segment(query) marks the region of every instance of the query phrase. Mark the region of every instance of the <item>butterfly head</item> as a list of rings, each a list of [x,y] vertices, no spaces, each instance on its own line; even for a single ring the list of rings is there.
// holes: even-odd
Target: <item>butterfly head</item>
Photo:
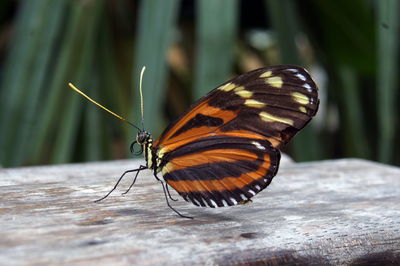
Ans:
[[[144,145],[148,142],[149,142],[150,138],[151,138],[150,133],[149,133],[146,131],[140,131],[137,133],[136,140],[136,141],[138,144],[143,146]]]
[[[148,144],[152,142],[150,133],[147,133],[149,132],[143,130],[139,130],[136,136],[136,140],[133,142],[132,143],[130,147],[130,151],[135,155],[139,155],[143,153],[143,150],[144,146],[148,146]],[[135,151],[134,147],[136,143],[137,144],[141,147],[139,151],[135,152]]]

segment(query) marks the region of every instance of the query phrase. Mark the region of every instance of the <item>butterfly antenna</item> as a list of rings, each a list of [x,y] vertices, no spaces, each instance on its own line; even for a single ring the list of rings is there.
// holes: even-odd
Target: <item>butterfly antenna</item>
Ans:
[[[142,117],[141,123],[143,131],[144,131],[144,107],[143,94],[142,90],[143,78],[144,72],[146,68],[147,67],[143,66],[141,71],[140,78],[140,82],[139,87],[141,103],[141,119]]]
[[[123,117],[119,115],[108,109],[102,105],[98,103],[92,99],[87,95],[77,88],[71,83],[68,83],[69,87],[96,105],[114,116],[127,123],[134,127],[140,131],[142,131],[137,126],[133,124]]]

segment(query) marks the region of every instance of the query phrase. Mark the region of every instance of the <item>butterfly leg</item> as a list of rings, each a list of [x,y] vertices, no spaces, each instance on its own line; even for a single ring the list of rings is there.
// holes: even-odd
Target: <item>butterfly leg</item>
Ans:
[[[172,201],[178,201],[178,199],[176,199],[172,198],[172,197],[170,193],[168,183],[165,184],[167,193],[169,197]]]
[[[146,166],[140,165],[140,167],[138,171],[136,173],[135,177],[133,181],[127,190],[123,193],[121,194],[123,195],[127,194],[135,183],[138,175],[140,171],[147,168]]]
[[[142,170],[146,169],[147,167],[140,166],[138,169],[134,169],[125,171],[118,180],[114,187],[103,197],[99,199],[94,201],[94,202],[98,202],[105,199],[106,198],[114,191],[122,179],[127,173],[136,172],[136,171],[139,172]],[[136,177],[135,178],[136,180]]]
[[[178,199],[176,199],[172,198],[172,197],[169,191],[168,183],[165,184],[165,185],[168,196],[172,201],[178,201]],[[156,179],[157,180],[161,182],[162,181],[158,178],[157,173],[155,168],[153,175],[154,173],[154,175]]]
[[[179,215],[180,217],[189,219],[193,219],[193,217],[183,215],[173,208],[170,204],[168,200],[167,192],[164,184],[160,179],[161,186],[162,184],[164,194],[166,201],[167,204],[169,208]]]
[[[169,191],[169,187],[167,181],[165,185],[168,196],[172,201],[178,201],[178,199],[176,199],[172,198],[172,197]],[[156,168],[153,173],[156,179],[157,180],[161,182],[163,182],[158,178],[156,170]]]

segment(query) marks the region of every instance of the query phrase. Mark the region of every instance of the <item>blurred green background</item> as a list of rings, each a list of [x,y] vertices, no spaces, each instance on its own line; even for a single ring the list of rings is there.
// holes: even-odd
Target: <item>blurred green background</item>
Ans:
[[[133,128],[101,110],[69,89],[67,85],[70,81],[104,105],[135,123],[140,124],[138,88],[139,73],[142,66],[147,65],[144,81],[145,128],[157,138],[165,126],[195,100],[230,77],[260,67],[279,64],[294,64],[306,67],[320,86],[321,109],[310,125],[297,135],[285,150],[298,161],[351,157],[357,157],[400,165],[399,92],[399,36],[400,0],[340,0],[332,1],[310,0],[241,0],[149,0],[141,1],[119,0],[110,1],[98,0],[1,0],[0,5],[0,164],[5,167],[125,158],[129,156],[128,148],[136,133]]]

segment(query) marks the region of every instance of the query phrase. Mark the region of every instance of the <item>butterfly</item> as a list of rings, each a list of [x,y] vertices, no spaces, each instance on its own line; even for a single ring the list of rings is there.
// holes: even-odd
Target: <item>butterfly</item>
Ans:
[[[281,65],[254,70],[231,79],[211,91],[193,104],[165,129],[158,139],[154,140],[150,133],[134,125],[138,130],[136,139],[131,146],[131,151],[134,152],[134,146],[139,145],[147,163],[136,169],[125,171],[115,186],[103,199],[113,191],[126,173],[137,172],[134,180],[127,192],[135,182],[139,172],[149,168],[162,185],[168,206],[182,217],[192,218],[181,214],[170,205],[168,197],[172,199],[167,186],[171,187],[185,200],[198,206],[215,208],[247,203],[254,196],[268,186],[278,171],[280,159],[279,144],[285,144],[300,130],[307,125],[319,108],[318,88],[307,71],[301,67],[289,65]],[[161,172],[162,178],[158,177]]]

